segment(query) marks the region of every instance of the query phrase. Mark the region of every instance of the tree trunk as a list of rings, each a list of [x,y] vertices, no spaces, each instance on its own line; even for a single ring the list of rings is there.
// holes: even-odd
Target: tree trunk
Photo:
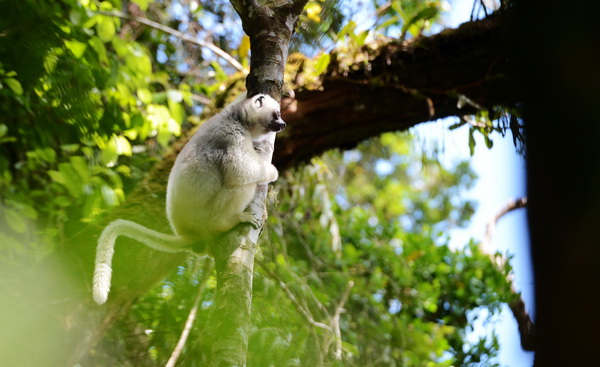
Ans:
[[[216,244],[212,252],[216,262],[217,282],[217,291],[214,305],[207,326],[208,341],[211,345],[210,366],[218,367],[245,366],[251,315],[252,287],[255,247],[260,230],[254,229],[250,231],[247,224],[242,230],[227,234],[225,239]],[[297,20],[307,0],[297,0],[286,6],[261,6],[256,1],[232,0],[232,4],[242,19],[242,24],[251,41],[251,70],[246,82],[249,97],[259,93],[268,94],[279,100],[282,92],[284,71],[287,59],[289,43]],[[253,215],[264,223],[266,216],[265,202],[268,189],[266,185],[259,185],[254,199],[250,206]],[[275,134],[271,132],[265,140],[255,142],[255,148],[265,161],[271,162],[274,148]]]
[[[524,101],[525,113],[524,117],[527,136],[527,157],[528,213],[536,295],[536,345],[535,366],[598,366],[598,338],[600,327],[600,295],[598,291],[600,252],[600,172],[597,167],[600,160],[600,103],[600,55],[597,38],[599,2],[587,0],[573,3],[566,7],[548,6],[542,1],[523,1],[518,3],[518,26],[512,39],[516,47],[513,56],[518,66],[526,97]]]

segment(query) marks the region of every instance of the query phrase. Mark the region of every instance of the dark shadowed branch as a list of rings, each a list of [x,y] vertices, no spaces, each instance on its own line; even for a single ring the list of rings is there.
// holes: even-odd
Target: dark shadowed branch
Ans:
[[[526,309],[526,306],[520,294],[516,291],[510,279],[511,285],[511,291],[515,297],[508,305],[518,325],[518,329],[520,337],[521,346],[524,350],[531,351],[535,351],[535,328],[530,316]],[[527,203],[527,198],[519,198],[510,201],[494,215],[487,224],[484,239],[480,246],[482,251],[489,256],[491,260],[498,268],[501,272],[507,260],[504,256],[500,256],[492,252],[491,244],[497,223],[502,217],[511,212],[518,209],[525,208]]]
[[[341,63],[332,61],[320,87],[315,89],[297,88],[295,105],[283,115],[289,127],[278,137],[274,162],[279,169],[291,167],[329,149],[353,147],[363,140],[391,131],[405,130],[420,123],[450,116],[459,116],[474,113],[478,108],[507,107],[515,106],[521,95],[510,72],[510,65],[507,54],[505,19],[509,15],[501,15],[465,24],[456,29],[450,29],[428,38],[422,38],[410,43],[392,41],[377,47],[365,47],[364,52],[370,56],[347,66],[348,59]],[[474,102],[470,104],[458,103],[466,98]]]

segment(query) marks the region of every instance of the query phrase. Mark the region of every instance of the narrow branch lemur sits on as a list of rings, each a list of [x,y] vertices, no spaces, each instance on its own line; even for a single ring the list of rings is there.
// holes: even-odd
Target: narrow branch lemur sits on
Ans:
[[[120,236],[130,237],[154,249],[169,252],[192,252],[191,246],[210,239],[233,228],[240,223],[249,223],[258,228],[259,224],[252,214],[245,211],[254,196],[257,185],[275,181],[278,177],[277,169],[258,155],[253,146],[253,141],[259,141],[267,134],[283,130],[286,124],[281,118],[279,103],[267,94],[259,94],[252,97],[238,99],[200,126],[198,130],[178,155],[169,177],[167,189],[166,213],[174,235],[160,233],[133,222],[121,219],[111,222],[103,231],[98,240],[93,285],[93,298],[100,305],[106,302],[110,289],[112,272],[111,265],[116,238]]]

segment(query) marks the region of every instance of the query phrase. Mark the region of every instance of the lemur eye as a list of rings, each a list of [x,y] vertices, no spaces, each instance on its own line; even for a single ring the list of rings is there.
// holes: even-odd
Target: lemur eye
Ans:
[[[280,112],[278,111],[274,111],[272,117],[273,115],[273,119],[276,120],[280,118],[281,116]]]
[[[255,103],[260,109],[263,105],[263,102],[264,96],[262,96],[258,97],[255,101]]]

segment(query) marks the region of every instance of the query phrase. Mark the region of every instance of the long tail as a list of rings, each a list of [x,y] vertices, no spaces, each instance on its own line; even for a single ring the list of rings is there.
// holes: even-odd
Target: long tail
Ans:
[[[136,223],[127,220],[117,219],[106,226],[99,238],[96,253],[95,267],[93,281],[93,298],[96,303],[101,304],[106,302],[111,285],[111,280],[112,270],[111,266],[115,242],[119,236],[125,236],[141,242],[150,247],[160,251],[169,252],[192,252],[191,249],[185,247],[191,245],[189,242],[178,236],[169,235],[154,231]]]

